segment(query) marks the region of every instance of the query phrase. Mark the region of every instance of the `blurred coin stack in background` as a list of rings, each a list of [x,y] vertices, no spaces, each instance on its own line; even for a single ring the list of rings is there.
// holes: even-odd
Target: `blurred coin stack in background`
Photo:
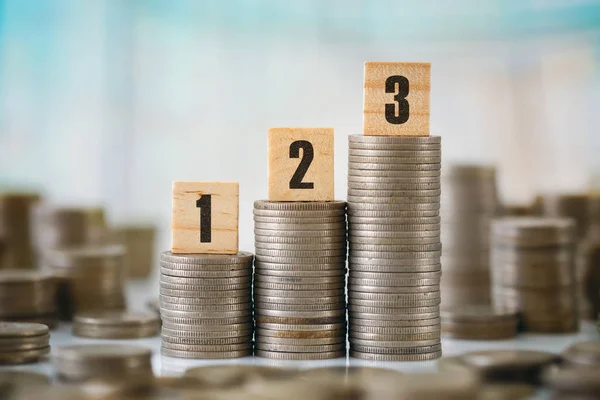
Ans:
[[[32,210],[40,199],[40,195],[35,193],[0,193],[0,237],[3,237],[4,247],[3,256],[0,260],[0,268],[34,268],[36,264],[35,252],[32,244],[31,221],[30,221]]]
[[[126,268],[124,264],[125,249],[121,246],[115,245],[104,245],[102,246],[87,246],[64,249],[53,249],[45,253],[45,263],[48,269],[56,276],[58,284],[58,306],[59,316],[65,320],[71,320],[74,313],[93,311],[122,310],[126,308],[125,290]]]
[[[50,346],[49,342],[50,336],[48,327],[46,325],[35,323],[0,322],[0,365],[9,364],[23,364],[36,361],[50,353]]]
[[[489,255],[489,238],[491,221],[497,214],[499,207],[496,188],[496,170],[492,167],[469,165],[450,165],[444,168],[442,179],[441,216],[442,215],[441,236],[444,249],[442,259],[444,270],[441,287],[442,293],[442,307],[457,307],[474,304],[491,305]]]
[[[252,340],[253,330],[251,296],[253,254],[246,252],[240,252],[232,255],[220,254],[177,254],[167,251],[160,254],[160,311],[162,322],[161,353],[166,356],[185,358],[214,359],[236,358],[252,355]]]
[[[54,326],[57,320],[56,305],[56,279],[50,274],[33,270],[11,269],[0,270],[0,320],[5,321],[36,322],[44,324],[50,327]]]
[[[357,358],[385,361],[399,361],[436,359],[441,356],[439,307],[440,301],[441,252],[440,231],[440,181],[441,137],[392,137],[352,135],[349,139],[348,213],[349,231],[349,278],[348,291],[350,355]]]
[[[575,254],[576,276],[578,284],[578,300],[580,316],[586,319],[595,320],[598,313],[595,309],[594,304],[597,300],[597,289],[595,296],[589,294],[589,288],[595,286],[593,274],[590,270],[595,269],[590,265],[595,263],[589,259],[594,257],[594,253],[598,243],[594,235],[588,239],[588,232],[594,220],[591,214],[592,200],[590,195],[583,193],[568,193],[566,194],[544,194],[537,196],[534,205],[537,215],[552,217],[566,217],[571,218],[576,222],[575,237]]]
[[[516,311],[507,309],[503,310],[496,309],[488,305],[464,305],[451,308],[446,308],[441,311],[441,326],[443,336],[463,339],[478,340],[495,340],[512,338],[516,336],[518,332],[518,315]]]
[[[34,246],[42,265],[44,264],[44,254],[52,249],[69,248],[93,244],[101,244],[106,242],[108,238],[108,229],[105,220],[104,210],[100,208],[73,208],[57,207],[43,203],[34,208],[32,218],[32,226]]]
[[[150,337],[157,335],[160,330],[160,317],[155,313],[145,313],[114,311],[103,311],[97,312],[78,313],[74,317],[72,332],[74,336],[103,339],[132,339]]]
[[[154,245],[156,230],[155,226],[143,225],[123,225],[115,227],[111,230],[113,239],[115,242],[124,246],[126,250],[126,254],[125,263],[128,269],[128,276],[135,278],[143,278],[147,277],[151,274],[154,263]]]
[[[491,260],[494,304],[500,308],[515,309],[519,311],[523,330],[533,332],[572,332],[578,330],[578,320],[574,257],[575,225],[573,219],[542,217],[508,217],[495,220],[492,225],[492,248]]]
[[[578,279],[580,283],[580,293],[579,302],[581,317],[587,320],[594,320],[598,319],[600,311],[600,195],[595,195],[589,197],[589,219],[587,233],[580,246],[576,258],[576,268]]]
[[[346,314],[345,285],[347,244],[346,239],[346,203],[341,201],[321,202],[284,202],[256,201],[254,205],[255,237],[256,256],[254,286],[254,310],[256,325],[256,356],[277,359],[326,359],[346,356]]]

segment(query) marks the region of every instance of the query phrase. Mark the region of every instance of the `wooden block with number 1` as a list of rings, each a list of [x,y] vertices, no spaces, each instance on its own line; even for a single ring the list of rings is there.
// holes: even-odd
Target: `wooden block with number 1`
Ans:
[[[365,66],[364,87],[363,134],[369,136],[429,136],[430,102],[430,63],[372,62],[366,62]]]
[[[234,182],[173,181],[172,213],[172,253],[197,253],[236,254],[238,250],[239,189],[239,184]]]
[[[272,201],[334,201],[334,137],[333,128],[283,128],[270,128],[268,134],[269,174],[269,188],[268,199]]]

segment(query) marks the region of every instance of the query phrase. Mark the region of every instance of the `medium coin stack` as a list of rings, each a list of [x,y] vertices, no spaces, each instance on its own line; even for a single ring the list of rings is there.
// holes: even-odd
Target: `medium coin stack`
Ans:
[[[385,361],[411,361],[435,359],[441,356],[439,307],[440,301],[441,253],[440,230],[440,180],[441,138],[436,136],[426,137],[390,137],[351,135],[349,140],[348,214],[349,230],[349,281],[348,290],[350,355],[357,358]]]
[[[112,232],[117,243],[122,244],[126,249],[126,265],[128,265],[129,277],[138,278],[148,277],[152,271],[154,264],[154,243],[156,230],[154,226],[138,225],[125,225],[114,228]]]
[[[137,313],[131,312],[105,311],[103,312],[92,312],[77,314],[74,317],[73,330],[73,335],[83,337],[105,339],[130,339],[150,337],[157,335],[160,330],[160,320],[159,316],[155,314]]]
[[[22,364],[36,361],[50,353],[50,349],[49,340],[50,336],[48,326],[41,324],[33,323],[0,322],[0,364]]]
[[[345,213],[346,203],[341,201],[321,202],[285,202],[255,201],[254,208],[256,257],[254,291],[254,309],[256,325],[256,356],[277,359],[326,359],[346,356],[346,313],[345,290],[346,260],[346,222]]]
[[[61,318],[68,320],[72,319],[73,314],[90,311],[101,311],[124,310],[126,306],[124,288],[126,276],[126,269],[124,262],[125,249],[121,246],[115,245],[107,245],[103,246],[90,246],[65,249],[54,249],[45,253],[45,263],[58,279],[58,310]]]
[[[5,245],[4,254],[1,260],[0,268],[33,268],[36,264],[36,258],[34,249],[32,243],[31,223],[30,218],[32,209],[40,201],[40,196],[35,193],[16,193],[6,192],[0,194],[0,234],[4,239]]]
[[[475,340],[494,340],[511,338],[517,336],[518,324],[518,317],[516,311],[504,310],[498,310],[492,307],[484,305],[479,306],[475,305],[468,305],[448,309],[448,308],[441,310],[441,322],[442,334],[447,337]]]
[[[160,254],[161,273],[160,278],[160,311],[162,322],[162,340],[161,351],[163,355],[182,358],[213,359],[235,358],[252,355],[252,336],[253,332],[251,299],[253,254],[246,252],[241,252],[232,255],[218,254],[177,254],[167,251]]]
[[[442,178],[441,217],[442,215],[441,236],[444,249],[442,260],[444,271],[441,286],[443,294],[442,307],[460,307],[474,304],[481,305],[491,305],[489,255],[489,239],[491,222],[499,210],[496,187],[496,168],[486,166],[457,164],[444,167]]]
[[[574,255],[574,241],[575,225],[573,219],[542,217],[511,217],[494,220],[492,226],[492,239],[491,260],[494,304],[501,309],[519,310],[523,329],[532,332],[572,332],[578,329],[578,320]]]
[[[126,345],[100,344],[92,345],[75,345],[59,347],[53,355],[53,362],[59,379],[66,382],[78,383],[91,380],[109,382],[126,382],[129,386],[149,384],[154,378],[151,365],[151,350],[143,347]]]
[[[56,312],[56,279],[51,275],[40,271],[17,269],[5,269],[0,271],[0,320],[7,321],[30,322],[42,323],[51,327],[55,325],[57,317]]]

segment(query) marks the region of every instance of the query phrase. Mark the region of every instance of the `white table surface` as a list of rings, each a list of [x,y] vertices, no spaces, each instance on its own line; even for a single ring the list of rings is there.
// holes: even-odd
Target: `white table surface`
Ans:
[[[65,345],[91,343],[118,343],[145,346],[153,350],[153,368],[156,375],[163,376],[176,376],[182,374],[186,369],[196,366],[215,364],[253,364],[307,368],[319,366],[362,365],[375,366],[400,370],[404,372],[423,372],[436,370],[436,361],[414,362],[375,362],[348,358],[320,361],[287,361],[273,360],[256,357],[250,357],[228,360],[190,360],[167,357],[160,355],[160,336],[150,338],[130,340],[103,340],[79,338],[72,336],[70,324],[63,323],[56,329],[52,331],[50,341],[53,348]],[[579,334],[557,335],[523,334],[512,340],[490,341],[473,341],[442,338],[443,356],[457,355],[471,351],[495,349],[524,349],[546,351],[557,353],[573,343],[586,340],[597,340],[599,336],[595,326],[590,323],[583,323]],[[157,291],[150,285],[140,282],[133,282],[128,287],[128,300],[131,310],[146,310],[145,301],[159,297]],[[0,370],[9,368],[34,371],[53,376],[51,358],[39,363],[21,366],[2,366]]]

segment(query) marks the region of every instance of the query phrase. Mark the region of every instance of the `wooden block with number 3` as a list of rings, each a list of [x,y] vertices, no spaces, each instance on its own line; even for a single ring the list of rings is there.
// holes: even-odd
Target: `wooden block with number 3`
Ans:
[[[268,134],[269,172],[269,188],[268,199],[272,201],[334,201],[334,137],[333,128],[283,128],[270,128]]]
[[[365,64],[364,89],[364,103],[363,134],[369,136],[429,136],[430,102],[430,63],[368,62]]]
[[[186,181],[173,181],[172,215],[172,253],[199,253],[234,254],[238,252],[239,183],[235,182],[208,182]]]

